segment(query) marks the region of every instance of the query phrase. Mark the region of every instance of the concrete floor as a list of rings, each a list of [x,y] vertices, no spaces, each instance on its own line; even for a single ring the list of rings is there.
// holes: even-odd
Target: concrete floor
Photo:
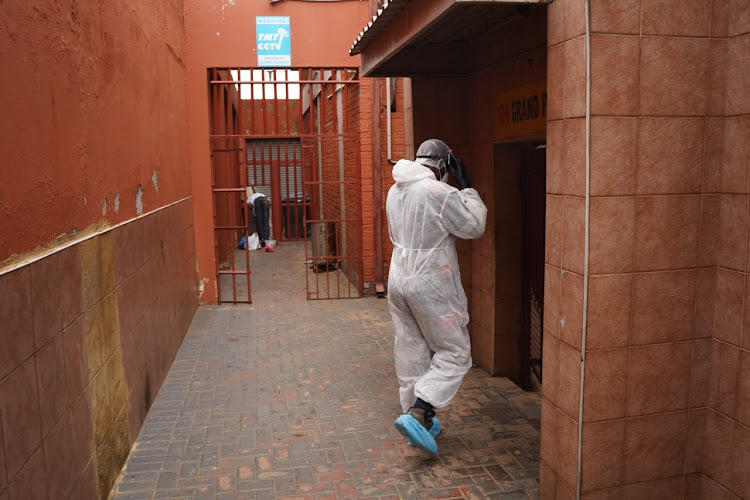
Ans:
[[[289,499],[389,498],[398,499],[456,498],[528,499],[538,497],[540,402],[537,394],[523,392],[507,379],[489,377],[482,369],[472,369],[451,406],[438,412],[443,426],[437,458],[409,447],[391,424],[400,412],[392,354],[392,328],[385,298],[306,301],[304,243],[281,243],[273,253],[252,252],[252,305],[201,306],[195,317],[175,361],[151,409],[115,489],[114,499],[180,498]]]

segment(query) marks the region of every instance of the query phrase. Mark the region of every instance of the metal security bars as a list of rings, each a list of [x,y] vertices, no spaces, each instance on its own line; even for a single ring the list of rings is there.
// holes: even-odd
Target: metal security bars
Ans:
[[[544,273],[545,239],[546,189],[546,149],[541,147],[523,149],[522,180],[523,210],[523,294],[522,298],[523,316],[522,367],[521,384],[526,390],[542,383],[542,368],[543,337],[542,333],[544,306]]]
[[[252,209],[244,203],[251,192],[263,193],[270,201],[270,239],[282,245],[290,241],[306,245],[306,253],[307,285],[308,299],[359,297],[363,295],[361,196],[359,126],[359,88],[356,68],[215,68],[208,71],[210,93],[212,180],[214,211],[214,232],[219,302],[250,302],[251,258],[247,249],[238,249],[238,243],[244,237],[246,242],[254,231]]]

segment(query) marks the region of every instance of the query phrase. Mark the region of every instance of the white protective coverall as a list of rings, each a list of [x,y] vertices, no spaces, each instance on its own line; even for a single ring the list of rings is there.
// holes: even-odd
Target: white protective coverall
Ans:
[[[457,392],[464,376],[472,366],[470,340],[467,328],[468,321],[467,300],[461,281],[455,244],[456,238],[473,239],[481,237],[485,228],[487,209],[476,190],[472,188],[461,190],[439,181],[428,167],[409,160],[401,160],[393,167],[393,177],[396,182],[389,191],[386,203],[390,238],[394,246],[388,278],[388,297],[395,330],[394,358],[397,375],[400,385],[400,400],[404,413],[420,398],[438,408],[447,406]]]

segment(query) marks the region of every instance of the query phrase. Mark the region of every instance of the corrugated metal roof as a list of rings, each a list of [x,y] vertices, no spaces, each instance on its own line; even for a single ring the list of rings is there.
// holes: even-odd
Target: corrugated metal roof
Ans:
[[[350,48],[349,55],[355,55],[360,54],[372,41],[376,36],[386,28],[391,20],[408,5],[409,0],[386,0],[382,8],[378,9],[377,13],[367,25],[363,29]]]

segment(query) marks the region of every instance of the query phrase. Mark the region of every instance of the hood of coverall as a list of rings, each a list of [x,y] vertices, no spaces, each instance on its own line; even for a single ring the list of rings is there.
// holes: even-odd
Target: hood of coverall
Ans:
[[[394,166],[392,172],[393,179],[397,182],[403,182],[414,181],[429,178],[435,179],[435,175],[431,169],[414,161],[403,159],[397,162]]]

